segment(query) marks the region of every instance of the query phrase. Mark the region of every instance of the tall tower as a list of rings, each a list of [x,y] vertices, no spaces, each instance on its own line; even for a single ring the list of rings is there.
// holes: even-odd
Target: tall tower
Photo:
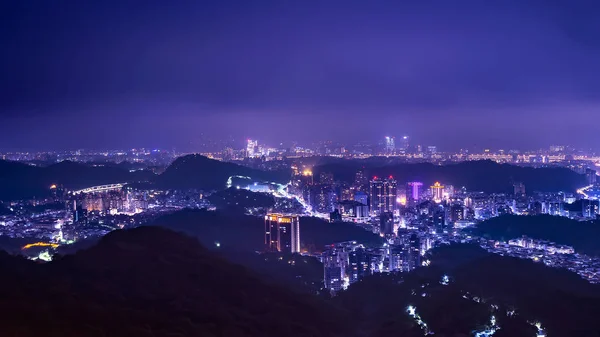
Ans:
[[[421,182],[408,182],[407,185],[407,199],[414,202],[420,200],[422,192],[423,183]]]
[[[248,139],[247,141],[246,152],[247,157],[251,158],[255,157],[257,150],[258,144],[257,140]]]
[[[370,184],[369,194],[370,200],[371,214],[377,216],[383,213],[388,212],[393,213],[397,207],[396,201],[397,195],[397,183],[391,175],[389,178],[385,179],[374,177]]]
[[[401,142],[401,147],[402,149],[405,153],[409,151],[409,137],[407,136],[403,136]]]
[[[265,217],[265,250],[273,252],[300,253],[300,238],[299,217],[295,215],[271,214],[267,214]]]
[[[385,153],[388,154],[393,154],[395,151],[395,137],[386,136],[385,139]]]
[[[443,184],[442,186],[439,182],[436,182],[434,185],[430,186],[431,190],[431,193],[434,201],[439,202],[443,199],[444,188]]]

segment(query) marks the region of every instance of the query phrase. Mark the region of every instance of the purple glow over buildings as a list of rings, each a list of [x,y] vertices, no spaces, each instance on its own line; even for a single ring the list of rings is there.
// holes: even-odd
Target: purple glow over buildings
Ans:
[[[408,186],[407,191],[407,196],[409,196],[411,201],[412,200],[417,201],[420,197],[423,184],[422,182],[410,182],[406,185]]]

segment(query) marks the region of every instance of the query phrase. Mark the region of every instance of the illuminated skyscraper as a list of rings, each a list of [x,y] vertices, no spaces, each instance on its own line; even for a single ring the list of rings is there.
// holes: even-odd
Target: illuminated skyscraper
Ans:
[[[343,251],[344,250],[334,248],[323,253],[323,257],[322,260],[324,268],[324,283],[326,289],[332,292],[336,292],[346,288],[348,281],[347,283],[346,269],[348,265],[348,253]]]
[[[385,153],[388,154],[393,154],[395,151],[395,137],[391,137],[387,136],[385,138]]]
[[[443,198],[444,190],[444,186],[442,185],[438,182],[437,181],[434,185],[430,186],[431,190],[431,193],[434,201],[441,201]]]
[[[258,144],[257,140],[248,139],[247,141],[247,145],[246,150],[247,157],[251,158],[255,157],[258,153],[257,152]]]
[[[453,204],[450,208],[450,220],[452,223],[456,223],[456,222],[465,220],[465,207],[459,204]]]
[[[408,266],[407,271],[413,270],[421,265],[421,260],[420,247],[421,249],[420,238],[416,234],[412,234],[408,241]]]
[[[422,192],[423,183],[421,182],[408,182],[407,185],[406,191],[407,195],[407,200],[415,202],[420,200]]]
[[[368,185],[368,179],[367,175],[364,170],[358,170],[355,176],[354,187],[358,190],[360,190]]]
[[[362,247],[360,247],[349,253],[349,272],[348,270],[350,284],[358,281],[362,279],[366,276],[371,274],[370,261],[370,254]]]
[[[404,152],[408,152],[409,148],[409,137],[407,136],[403,136],[401,142],[401,148]]]
[[[300,253],[300,238],[299,217],[295,215],[267,214],[265,217],[265,250],[273,252]]]
[[[397,206],[396,200],[397,196],[397,183],[391,175],[388,179],[382,179],[375,177],[371,182],[369,192],[371,212],[372,215],[377,216],[388,211],[392,213],[396,210]]]

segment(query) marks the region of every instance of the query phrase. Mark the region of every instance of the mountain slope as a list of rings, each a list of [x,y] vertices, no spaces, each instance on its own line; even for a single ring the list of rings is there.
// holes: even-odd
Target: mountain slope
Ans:
[[[268,171],[263,171],[250,168],[232,163],[213,160],[201,155],[194,154],[177,158],[166,170],[154,180],[157,187],[165,189],[188,189],[192,188],[201,189],[215,189],[219,190],[225,188],[228,178],[232,176],[246,176],[251,178],[256,181],[267,181],[285,183],[289,181],[290,177],[290,172]]]
[[[208,252],[194,239],[159,227],[143,227],[131,230],[112,232],[102,239],[96,246],[42,265],[8,256],[0,256],[0,263],[5,275],[0,281],[0,312],[4,318],[3,333],[9,336],[37,336],[41,335],[62,336],[333,336],[345,330],[335,322],[336,314],[330,310],[326,312],[316,299],[303,297],[279,287],[265,284],[243,267],[231,264]]]

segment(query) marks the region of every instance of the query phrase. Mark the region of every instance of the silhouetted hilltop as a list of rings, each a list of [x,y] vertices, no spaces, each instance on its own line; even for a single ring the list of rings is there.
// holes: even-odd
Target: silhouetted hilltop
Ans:
[[[143,227],[131,230],[111,232],[95,246],[72,255],[65,256],[47,264],[38,264],[0,253],[0,264],[3,268],[3,276],[0,280],[2,299],[0,309],[3,318],[2,335],[11,336],[267,336],[338,336],[347,331],[340,322],[336,312],[314,298],[298,295],[280,287],[265,284],[243,267],[232,264],[208,252],[196,240],[165,229],[154,227]]]
[[[505,215],[487,220],[479,224],[471,230],[475,235],[486,237],[492,239],[505,241],[523,236],[527,236],[536,239],[553,241],[560,244],[572,246],[577,252],[593,255],[600,255],[600,244],[597,243],[600,238],[600,221],[577,221],[565,217],[546,215],[527,216]]]
[[[201,155],[194,154],[177,158],[162,174],[156,177],[155,181],[157,188],[168,189],[187,189],[191,188],[211,190],[212,189],[218,190],[226,188],[226,184],[229,177],[234,176],[242,176],[249,177],[256,181],[266,181],[283,183],[287,183],[290,178],[290,171],[266,171],[258,170],[232,163],[210,159]]]
[[[51,185],[63,186],[69,189],[78,189],[98,185],[125,182],[132,182],[150,180],[153,174],[147,171],[130,172],[124,169],[112,166],[92,166],[84,164],[66,161],[44,167],[36,166],[20,163],[0,160],[0,200],[6,200],[23,199],[35,197],[43,197],[49,195]]]
[[[586,184],[585,177],[565,168],[539,168],[523,167],[506,164],[500,164],[490,161],[471,161],[442,165],[436,165],[429,163],[407,164],[399,164],[393,161],[376,158],[371,160],[350,160],[317,166],[312,170],[316,177],[322,172],[329,172],[334,174],[335,179],[350,182],[354,180],[356,171],[360,169],[366,169],[370,177],[377,176],[387,176],[391,175],[401,183],[412,181],[421,181],[428,185],[438,181],[458,187],[465,186],[469,191],[498,192],[512,193],[514,181],[524,183],[528,192],[535,191],[573,191]]]

